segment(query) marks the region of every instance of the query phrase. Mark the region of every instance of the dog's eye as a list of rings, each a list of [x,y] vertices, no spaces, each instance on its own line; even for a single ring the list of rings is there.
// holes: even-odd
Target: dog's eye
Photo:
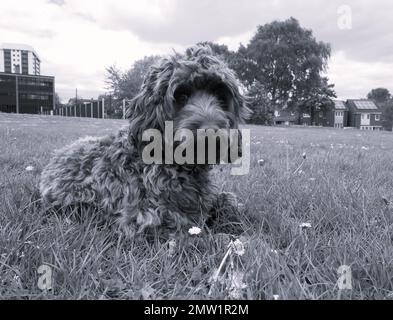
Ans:
[[[187,94],[181,94],[176,100],[180,103],[186,103],[189,97]]]
[[[226,108],[230,94],[227,88],[223,85],[218,85],[212,88],[212,92],[215,96],[220,102],[221,103],[223,108]]]
[[[176,92],[174,97],[177,104],[182,106],[186,104],[189,98],[189,94],[188,93],[184,91],[179,91],[181,92]]]
[[[221,91],[216,91],[214,94],[221,104],[221,105],[224,109],[227,108],[228,100],[228,96],[224,93]]]

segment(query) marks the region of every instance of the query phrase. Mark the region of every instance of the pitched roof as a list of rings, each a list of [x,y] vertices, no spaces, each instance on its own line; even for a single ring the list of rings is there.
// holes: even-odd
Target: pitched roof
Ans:
[[[379,111],[378,107],[377,106],[372,100],[364,99],[356,99],[358,100],[353,99],[349,99],[348,102],[352,104],[357,110],[361,111],[368,110],[372,110]]]
[[[335,109],[344,110],[348,109],[347,108],[344,101],[340,100],[334,100],[334,103]]]

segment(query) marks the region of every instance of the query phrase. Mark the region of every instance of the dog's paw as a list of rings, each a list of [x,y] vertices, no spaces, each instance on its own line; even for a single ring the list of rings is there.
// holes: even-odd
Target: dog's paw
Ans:
[[[223,192],[218,195],[215,207],[212,209],[211,216],[207,222],[208,227],[215,233],[221,233],[233,235],[238,235],[244,232],[242,223],[239,219],[238,201],[236,195],[232,193],[228,192]]]
[[[122,221],[118,221],[118,232],[127,239],[129,240],[133,239],[136,235],[137,233],[135,228],[133,224],[129,223],[125,223]]]
[[[234,207],[237,208],[238,206],[238,202],[237,197],[234,193],[228,192],[223,192],[219,194],[217,200],[217,206],[220,208]]]

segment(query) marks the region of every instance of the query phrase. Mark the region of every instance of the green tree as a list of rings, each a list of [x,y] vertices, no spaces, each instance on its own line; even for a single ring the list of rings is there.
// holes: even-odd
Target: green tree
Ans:
[[[377,88],[373,89],[368,93],[367,98],[372,100],[376,102],[377,103],[384,103],[389,101],[392,97],[388,89],[384,88]]]
[[[249,86],[248,93],[248,101],[249,101],[248,105],[252,112],[249,122],[257,124],[271,124],[274,116],[274,108],[268,96],[268,94],[262,84],[258,81],[254,81],[254,83]]]
[[[60,107],[61,105],[61,101],[58,93],[56,92],[54,96],[54,101],[55,107],[56,109]]]
[[[391,94],[388,89],[384,88],[377,88],[373,89],[368,93],[367,98],[373,100],[381,110],[382,112],[382,123],[385,129],[390,131],[392,130],[393,122],[393,98]]]
[[[115,66],[111,66],[106,69],[106,82],[112,94],[114,99],[116,99],[120,101],[124,99],[132,99],[139,91],[144,78],[150,66],[156,62],[160,57],[158,56],[147,56],[142,59],[135,61],[131,69],[125,72],[123,72]]]
[[[249,87],[256,81],[262,84],[265,89],[273,107],[277,110],[289,108],[288,109],[300,112],[305,109],[318,108],[311,103],[317,102],[318,106],[323,106],[335,96],[332,85],[328,85],[328,79],[321,75],[327,70],[327,63],[331,53],[330,45],[316,40],[311,31],[301,27],[296,19],[291,18],[283,22],[277,21],[258,27],[256,32],[247,47],[241,46],[238,51],[238,55],[242,57],[243,63],[237,72],[242,81]]]

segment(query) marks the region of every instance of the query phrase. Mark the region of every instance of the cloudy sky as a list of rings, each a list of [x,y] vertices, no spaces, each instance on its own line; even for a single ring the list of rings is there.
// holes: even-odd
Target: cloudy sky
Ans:
[[[338,97],[342,99],[364,97],[373,88],[383,86],[393,92],[393,0],[347,0],[343,1],[309,0],[151,0],[144,1],[134,0],[0,0],[0,43],[24,43],[33,46],[42,59],[41,74],[56,76],[56,89],[63,101],[75,95],[75,87],[84,98],[94,97],[105,91],[105,67],[114,64],[123,69],[129,68],[134,61],[146,55],[171,53],[173,49],[180,51],[196,42],[209,40],[227,45],[235,51],[240,43],[247,44],[258,26],[276,20],[283,20],[292,16],[298,19],[303,27],[312,29],[317,39],[331,43],[333,51],[329,65],[328,76],[335,86]]]

